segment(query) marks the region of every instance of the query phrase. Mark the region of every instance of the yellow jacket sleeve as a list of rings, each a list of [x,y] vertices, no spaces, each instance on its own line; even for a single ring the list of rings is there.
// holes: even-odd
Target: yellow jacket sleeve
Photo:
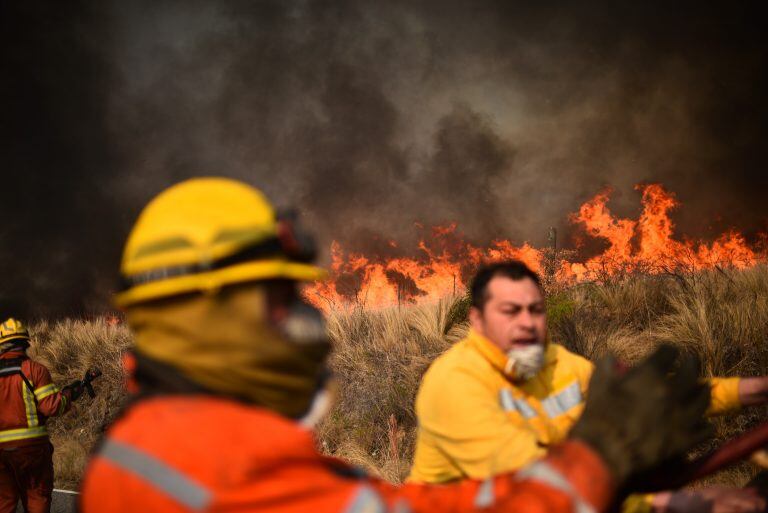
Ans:
[[[628,496],[622,504],[621,513],[651,513],[653,509],[653,494],[639,495],[641,494],[637,494]]]
[[[734,377],[732,378],[712,378],[709,380],[711,392],[711,400],[710,405],[707,411],[707,415],[714,416],[721,415],[742,408],[739,399],[738,389],[740,378]]]
[[[515,425],[502,409],[498,399],[498,393],[491,389],[481,376],[475,376],[469,369],[461,369],[453,373],[450,379],[439,380],[441,387],[424,387],[417,401],[420,434],[418,443],[427,442],[436,450],[417,450],[412,477],[417,480],[421,478],[420,474],[439,472],[439,467],[449,461],[453,471],[464,477],[481,479],[500,473],[513,471],[546,454],[545,448],[538,446],[535,432],[523,425]]]

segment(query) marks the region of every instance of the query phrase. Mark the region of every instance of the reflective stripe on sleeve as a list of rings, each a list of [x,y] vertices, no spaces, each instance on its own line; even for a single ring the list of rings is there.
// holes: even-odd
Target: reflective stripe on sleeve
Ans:
[[[575,505],[575,509],[576,513],[596,513],[594,508],[583,500],[571,484],[560,472],[544,461],[540,461],[527,466],[516,473],[515,477],[517,481],[528,480],[533,480],[548,484],[552,487],[565,493],[571,497]]]
[[[59,392],[59,388],[54,384],[52,383],[50,384],[39,388],[34,391],[35,398],[39,401],[55,393]]]
[[[475,508],[487,508],[493,505],[495,501],[494,479],[491,477],[484,480],[480,485],[475,496],[474,502]]]
[[[395,504],[393,508],[393,513],[413,513],[409,503],[404,499],[399,499]]]
[[[515,398],[510,389],[501,389],[499,398],[503,411],[516,411],[522,415],[526,420],[537,416],[536,412],[523,398]]]
[[[30,428],[24,428],[0,431],[0,442],[7,442],[26,439],[41,437],[47,436],[48,432],[46,426],[38,426]]]
[[[13,367],[8,367],[0,369],[0,376],[13,375],[21,373],[21,366],[15,366]]]
[[[580,385],[578,381],[574,381],[573,383],[559,392],[548,397],[541,402],[542,406],[549,417],[554,418],[565,413],[582,402],[582,397]]]
[[[119,467],[134,474],[180,503],[191,509],[199,511],[205,510],[212,500],[212,495],[211,491],[165,463],[154,457],[129,445],[112,440],[107,440],[100,449],[99,455]]]
[[[516,410],[514,403],[514,398],[510,390],[506,389],[502,389],[500,392],[500,401],[503,411],[511,411]]]
[[[350,503],[343,511],[343,513],[385,513],[385,506],[382,500],[379,496],[377,492],[368,486],[363,485],[358,488]]]
[[[61,397],[60,403],[57,411],[57,415],[61,415],[66,409],[68,404],[68,400],[66,395],[62,394]]]
[[[23,399],[25,407],[26,418],[28,427],[31,428],[35,427],[39,425],[39,421],[37,413],[37,406],[34,395],[23,382],[21,385]]]

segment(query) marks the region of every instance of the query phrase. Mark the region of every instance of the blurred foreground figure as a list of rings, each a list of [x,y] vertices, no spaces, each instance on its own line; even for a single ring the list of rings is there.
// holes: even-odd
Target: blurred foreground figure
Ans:
[[[48,512],[50,508],[53,480],[52,446],[49,441],[46,425],[46,418],[65,413],[82,391],[77,385],[70,385],[61,390],[53,383],[49,372],[43,365],[29,359],[26,353],[30,338],[27,328],[21,321],[10,317],[0,325],[0,513],[14,513],[19,499],[28,513]]]
[[[106,434],[87,469],[82,486],[81,507],[85,513],[222,511],[320,513],[513,511],[519,513],[584,513],[605,511],[619,488],[636,473],[653,469],[658,463],[679,456],[708,433],[702,416],[708,401],[708,390],[697,382],[697,366],[684,363],[671,375],[677,354],[667,347],[624,376],[607,360],[595,372],[592,397],[572,438],[551,449],[548,455],[518,472],[484,480],[466,480],[447,485],[407,485],[399,488],[366,476],[340,461],[317,454],[312,428],[329,405],[329,374],[325,365],[330,348],[320,313],[299,299],[297,281],[321,279],[323,272],[309,263],[313,253],[307,241],[286,222],[277,220],[272,208],[259,191],[234,180],[211,178],[186,181],[160,194],[144,209],[127,241],[122,262],[124,289],[115,300],[124,310],[136,341],[133,363],[136,395]]]
[[[423,379],[417,398],[416,411],[419,422],[415,459],[410,478],[413,482],[442,483],[465,477],[480,479],[522,468],[545,455],[550,448],[564,441],[584,410],[586,397],[593,393],[589,383],[595,366],[589,361],[548,340],[546,304],[538,275],[518,260],[489,265],[479,270],[471,286],[470,333],[433,362]],[[687,512],[698,511],[707,504],[722,512],[755,511],[765,508],[765,501],[753,491],[719,487],[689,492],[666,492],[654,495],[632,496],[625,505],[625,511]],[[710,394],[709,415],[723,414],[747,405],[764,404],[768,399],[768,378],[712,378],[708,383]],[[605,415],[618,422],[617,413],[605,411]]]

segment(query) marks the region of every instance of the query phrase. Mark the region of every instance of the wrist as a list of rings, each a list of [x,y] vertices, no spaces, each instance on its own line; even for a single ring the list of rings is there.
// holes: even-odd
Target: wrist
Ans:
[[[754,378],[743,378],[738,381],[738,400],[740,405],[745,406],[754,406],[764,404],[768,401],[768,377],[758,377]]]
[[[651,508],[654,513],[667,513],[673,493],[668,491],[664,492],[657,493],[651,496],[650,499]]]
[[[593,452],[598,455],[603,463],[609,470],[617,487],[621,487],[627,480],[631,471],[629,463],[630,460],[624,449],[623,445],[614,443],[615,437],[608,435],[603,429],[579,429],[578,432],[574,429],[569,440],[588,446]]]

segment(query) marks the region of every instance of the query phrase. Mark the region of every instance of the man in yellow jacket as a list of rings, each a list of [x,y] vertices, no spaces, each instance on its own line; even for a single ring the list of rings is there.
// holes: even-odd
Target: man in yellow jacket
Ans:
[[[462,478],[483,478],[517,469],[542,456],[550,446],[563,440],[582,412],[593,367],[592,363],[559,345],[547,342],[547,323],[545,302],[538,275],[520,262],[513,261],[491,265],[479,270],[471,287],[472,303],[469,316],[471,328],[468,336],[435,360],[424,377],[416,401],[416,411],[419,423],[414,464],[409,479],[414,482],[443,483]],[[709,414],[716,415],[746,406],[768,402],[768,378],[716,378],[711,380],[711,400]],[[688,494],[663,493],[636,505],[646,510],[667,511],[686,510],[685,502],[697,502],[701,497],[691,499]],[[721,492],[724,501],[748,492],[730,490]],[[735,511],[749,511],[757,504],[748,497],[737,497],[749,507]],[[718,498],[708,492],[707,500],[714,501]]]

